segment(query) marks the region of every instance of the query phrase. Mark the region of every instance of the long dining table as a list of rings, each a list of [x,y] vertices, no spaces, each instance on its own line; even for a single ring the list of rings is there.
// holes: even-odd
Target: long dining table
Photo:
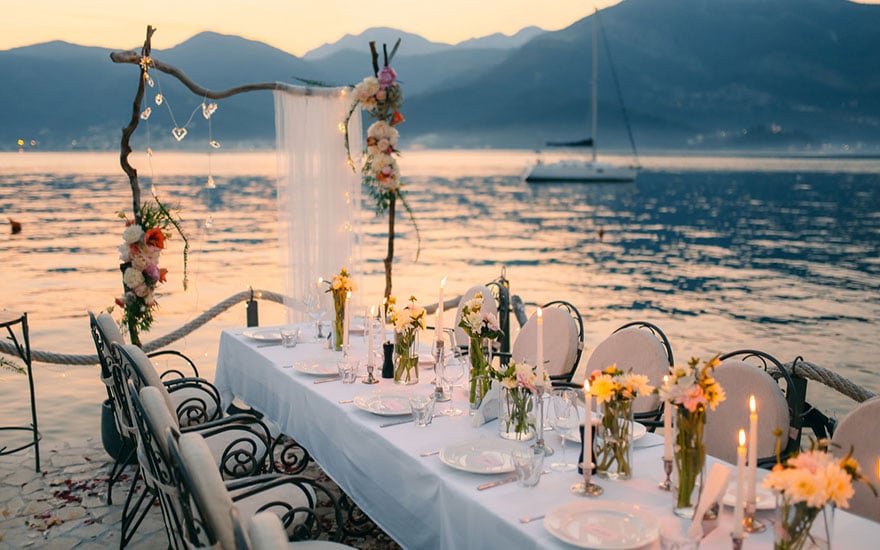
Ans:
[[[650,432],[634,442],[632,479],[625,481],[594,480],[605,489],[602,495],[591,500],[571,494],[569,487],[583,478],[575,471],[545,473],[536,487],[525,488],[510,482],[484,491],[476,487],[510,475],[473,473],[450,467],[440,459],[438,451],[446,446],[478,439],[499,440],[497,420],[474,428],[471,415],[447,416],[441,413],[452,406],[467,411],[467,396],[463,389],[454,390],[451,403],[437,403],[432,425],[420,429],[411,422],[385,427],[381,425],[404,416],[383,416],[366,411],[353,403],[375,392],[407,392],[427,394],[433,392],[433,370],[422,370],[419,385],[402,387],[385,378],[375,385],[341,383],[311,374],[315,370],[332,369],[343,353],[327,349],[325,341],[308,342],[311,331],[303,327],[304,341],[289,349],[272,338],[274,328],[225,330],[221,333],[215,383],[226,406],[236,397],[259,411],[305,448],[325,472],[374,522],[405,549],[526,548],[573,548],[550,532],[540,518],[556,508],[589,500],[599,507],[619,502],[633,505],[662,522],[672,519],[672,493],[660,491],[657,484],[664,478],[662,463],[663,437]],[[837,510],[834,523],[834,542],[841,548],[873,548],[880,537],[880,524]],[[702,548],[731,548],[732,509],[724,505],[702,541]],[[757,517],[768,525],[766,532],[747,536],[743,548],[772,548],[773,511],[759,511]],[[350,356],[365,362],[368,347],[360,336],[352,336]],[[560,458],[559,438],[551,431],[544,438],[557,454],[544,463]],[[569,461],[576,462],[580,444],[569,442],[566,451]],[[646,541],[644,548],[660,548],[658,539]],[[519,518],[539,518],[522,524]]]

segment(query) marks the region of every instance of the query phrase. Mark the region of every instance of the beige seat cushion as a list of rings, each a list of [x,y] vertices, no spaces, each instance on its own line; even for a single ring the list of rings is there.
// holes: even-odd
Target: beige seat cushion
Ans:
[[[662,382],[663,378],[669,371],[669,363],[665,348],[660,340],[649,330],[635,327],[629,327],[611,334],[596,347],[588,359],[585,375],[589,376],[593,371],[600,370],[614,364],[623,371],[646,375],[651,385],[657,388]],[[633,407],[635,413],[654,411],[660,407],[660,399],[657,394],[636,397]]]
[[[862,403],[841,420],[832,436],[833,452],[839,456],[845,456],[852,448],[854,457],[858,462],[862,471],[875,487],[879,489],[878,472],[880,457],[880,397],[876,397]],[[869,487],[862,483],[855,483],[855,494],[849,504],[849,511],[858,515],[880,523],[880,497],[875,496]]]
[[[715,368],[715,377],[725,392],[726,400],[719,404],[715,411],[708,410],[705,432],[706,453],[732,463],[736,462],[737,435],[739,429],[749,430],[749,396],[754,395],[757,403],[758,421],[757,430],[758,434],[757,451],[759,460],[774,457],[777,439],[773,432],[778,429],[782,431],[782,445],[787,444],[789,429],[789,413],[787,403],[781,388],[773,378],[761,368],[738,359],[728,359]]]

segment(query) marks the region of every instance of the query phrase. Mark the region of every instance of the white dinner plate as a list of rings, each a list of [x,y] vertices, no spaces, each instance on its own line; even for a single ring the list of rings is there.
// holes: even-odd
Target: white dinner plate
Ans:
[[[300,361],[296,361],[293,365],[293,369],[301,373],[314,376],[333,376],[338,375],[338,367],[334,364]]]
[[[547,513],[544,519],[544,526],[552,535],[565,542],[583,548],[589,548],[601,550],[618,550],[642,547],[655,541],[659,536],[659,520],[655,515],[638,506],[621,502],[586,501],[580,500],[565,504]]]
[[[371,413],[383,416],[389,416],[410,415],[411,411],[408,399],[411,394],[398,391],[377,391],[370,393],[361,395],[354,397],[353,402],[358,408]]]
[[[280,328],[265,328],[263,329],[249,329],[242,332],[243,336],[254,340],[266,342],[281,342]]]
[[[482,474],[496,474],[514,472],[514,466],[510,453],[513,449],[522,445],[507,440],[491,438],[483,438],[445,446],[441,449],[439,457],[443,463],[453,468],[468,472]]]
[[[776,498],[773,492],[762,488],[758,486],[755,493],[756,499],[756,510],[773,510],[776,506]],[[722,499],[722,503],[727,506],[734,507],[736,503],[736,493],[737,487],[735,483],[732,483],[725,494]]]
[[[639,422],[634,422],[633,431],[633,441],[636,441],[643,437],[647,434],[647,427]],[[579,431],[574,431],[563,436],[568,441],[577,443],[581,443],[581,440]]]

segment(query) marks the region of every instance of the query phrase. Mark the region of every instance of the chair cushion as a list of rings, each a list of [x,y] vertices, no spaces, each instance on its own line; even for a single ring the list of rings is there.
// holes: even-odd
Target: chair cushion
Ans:
[[[285,547],[289,544],[286,533],[279,517],[273,513],[267,512],[260,512],[251,517],[248,527],[247,532],[253,550],[272,550]]]
[[[556,375],[567,374],[573,369],[578,350],[579,337],[578,328],[574,320],[564,308],[550,307],[542,310],[543,320],[543,353],[546,371],[550,375]],[[513,345],[512,356],[514,360],[519,362],[523,361],[534,365],[537,359],[537,316],[535,312],[522,328]]]
[[[782,430],[783,447],[787,441],[789,430],[789,413],[786,399],[777,381],[761,368],[738,359],[728,359],[715,368],[715,378],[726,393],[726,400],[720,403],[715,411],[707,411],[707,422],[705,430],[706,453],[732,463],[736,463],[737,434],[739,429],[749,429],[749,396],[754,395],[757,403],[758,421],[758,433],[757,452],[759,460],[774,456],[776,447],[776,437],[773,432],[778,429]]]
[[[123,348],[131,359],[131,366],[140,376],[148,386],[156,387],[160,392],[165,400],[169,411],[175,412],[176,408],[175,404],[148,356],[144,353],[142,349],[134,345],[124,345]],[[140,380],[136,380],[135,383],[140,385]]]
[[[588,377],[593,371],[601,370],[615,363],[623,371],[646,375],[650,384],[656,387],[662,383],[663,376],[669,373],[669,364],[666,351],[662,343],[651,331],[636,327],[629,327],[613,333],[600,343],[591,354],[588,360],[585,373]],[[657,394],[636,397],[633,405],[635,413],[654,411],[660,407],[660,399]]]
[[[190,488],[202,517],[210,532],[214,534],[222,548],[235,548],[235,536],[230,514],[233,503],[229,493],[224,484],[214,459],[205,441],[202,436],[194,433],[180,435],[179,442],[181,458],[193,482],[193,487]]]
[[[880,429],[880,397],[876,397],[862,403],[841,420],[832,437],[832,451],[835,455],[844,456],[852,449],[854,457],[858,462],[863,473],[877,488],[877,468],[880,468]],[[857,515],[880,522],[880,497],[876,496],[864,483],[854,483],[855,493],[849,504],[849,511]]]
[[[108,313],[105,312],[98,315],[97,320],[97,325],[105,341],[105,345],[109,348],[115,343],[122,345],[125,343],[123,336],[119,329],[118,325]]]
[[[471,300],[480,292],[483,298],[483,311],[497,316],[498,312],[495,300],[491,290],[484,285],[477,285],[468,289],[461,297],[456,314],[454,323],[455,337],[457,346],[466,346],[469,341],[467,334],[459,325],[462,317],[462,309],[467,302]]]
[[[179,426],[176,418],[169,410],[166,402],[159,389],[152,386],[146,386],[139,391],[140,399],[146,415],[146,419],[154,436],[160,447],[165,457],[170,457],[171,455],[167,439],[164,435],[166,428],[170,428],[174,431],[179,431]]]

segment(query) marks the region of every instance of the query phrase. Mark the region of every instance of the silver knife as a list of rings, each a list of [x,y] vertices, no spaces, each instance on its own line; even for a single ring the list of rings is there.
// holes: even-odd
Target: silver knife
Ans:
[[[484,484],[477,487],[477,491],[482,491],[488,489],[501,485],[513,482],[517,480],[517,477],[514,475],[505,478]]]
[[[341,380],[341,378],[337,376],[335,377],[325,378],[314,381],[313,384],[320,384],[324,383],[337,381]]]

